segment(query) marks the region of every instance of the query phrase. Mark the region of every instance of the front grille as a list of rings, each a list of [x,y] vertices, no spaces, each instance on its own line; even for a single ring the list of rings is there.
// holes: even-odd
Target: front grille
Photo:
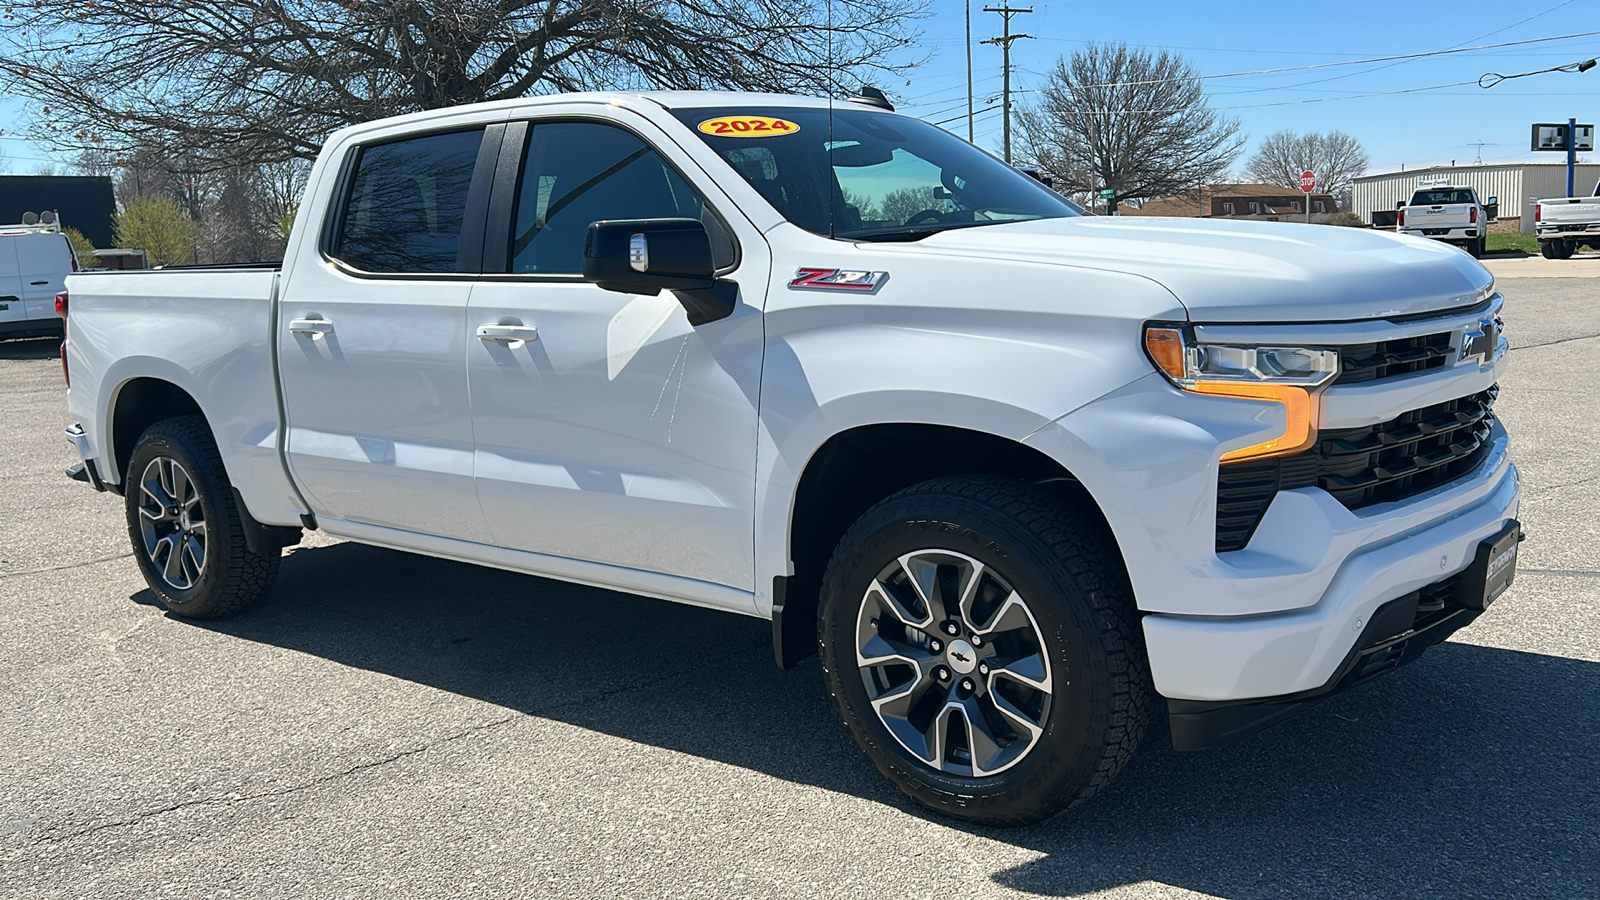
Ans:
[[[1336,385],[1362,383],[1443,367],[1452,351],[1452,331],[1373,343],[1339,346],[1340,362],[1339,373],[1332,383]]]
[[[1316,446],[1297,455],[1224,465],[1219,468],[1216,551],[1224,552],[1241,549],[1248,543],[1277,492],[1316,485],[1349,509],[1402,500],[1461,477],[1478,468],[1489,452],[1496,386],[1484,392],[1408,412],[1388,422],[1358,428],[1321,431]]]

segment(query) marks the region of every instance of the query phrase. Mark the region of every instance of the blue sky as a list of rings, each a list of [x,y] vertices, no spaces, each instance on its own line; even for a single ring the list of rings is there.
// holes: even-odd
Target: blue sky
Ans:
[[[1183,53],[1203,75],[1218,75],[1339,62],[1600,30],[1600,2],[1593,0],[1533,0],[1529,2],[1348,0],[1333,4],[1295,4],[1268,0],[1106,3],[1101,0],[1054,0],[1031,3],[1034,13],[1015,17],[1014,30],[1037,36],[1013,44],[1014,87],[1024,103],[1056,61],[1089,41],[1120,42]],[[1486,91],[1473,84],[1390,96],[1352,96],[1474,81],[1485,72],[1524,72],[1600,56],[1600,35],[1583,38],[1407,61],[1207,79],[1213,105],[1240,119],[1252,143],[1278,129],[1347,131],[1361,140],[1372,157],[1372,172],[1475,160],[1480,148],[1484,162],[1559,161],[1559,154],[1528,153],[1529,124],[1535,121],[1600,120],[1600,67],[1583,74],[1554,73],[1510,81]],[[919,54],[928,60],[904,82],[881,85],[902,100],[900,109],[965,134],[966,74],[964,4],[955,0],[931,0]],[[993,150],[1000,146],[999,95],[1001,56],[997,47],[977,44],[973,51],[978,109],[977,141]],[[27,111],[16,99],[0,97],[0,145],[14,173],[27,173],[53,154],[18,138]],[[973,42],[1000,34],[1000,16],[981,11],[985,0],[973,0]]]
[[[1276,2],[1104,2],[1100,0],[1012,1],[1014,6],[1032,6],[1034,12],[1013,18],[1013,30],[1037,37],[1013,42],[1013,87],[1026,91],[1041,86],[1056,60],[1095,40],[1182,52],[1202,75],[1219,75],[1383,57],[1600,30],[1600,2],[1590,0],[1534,0],[1522,3],[1428,0],[1401,3],[1364,0],[1310,4]],[[1600,119],[1600,67],[1583,74],[1554,73],[1509,81],[1488,90],[1472,85],[1388,96],[1351,96],[1475,81],[1486,72],[1525,72],[1600,56],[1600,35],[1590,37],[1408,61],[1206,79],[1212,103],[1240,120],[1252,143],[1282,128],[1304,131],[1344,130],[1358,138],[1370,152],[1373,172],[1476,160],[1480,148],[1484,162],[1561,161],[1561,154],[1528,153],[1529,125],[1534,122]],[[956,0],[935,0],[922,47],[931,57],[903,83],[886,86],[903,99],[900,110],[934,121],[960,117],[944,126],[965,135],[966,81],[964,5]],[[1001,54],[997,47],[977,45],[973,52],[976,104],[981,111],[1001,89]],[[1000,3],[973,0],[973,42],[1001,34],[1001,16],[980,10]],[[1000,112],[997,108],[977,117],[977,142],[993,150],[1000,146]]]

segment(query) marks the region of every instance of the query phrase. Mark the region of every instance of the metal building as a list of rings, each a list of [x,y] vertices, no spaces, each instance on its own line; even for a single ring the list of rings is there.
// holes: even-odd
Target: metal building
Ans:
[[[1498,197],[1499,220],[1495,231],[1533,231],[1533,205],[1536,200],[1566,196],[1566,168],[1564,162],[1489,165],[1437,166],[1429,168],[1360,176],[1354,180],[1351,209],[1369,224],[1392,225],[1395,208],[1407,202],[1420,183],[1447,180],[1453,185],[1474,186],[1483,202]],[[1580,195],[1591,195],[1600,179],[1600,164],[1584,164],[1576,167],[1574,190]]]

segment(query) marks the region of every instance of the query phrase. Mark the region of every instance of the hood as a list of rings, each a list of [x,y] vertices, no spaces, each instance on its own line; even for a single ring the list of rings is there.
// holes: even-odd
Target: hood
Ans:
[[[1468,254],[1440,242],[1357,228],[1303,224],[1150,217],[1082,217],[1032,221],[952,230],[907,244],[874,244],[876,248],[942,255],[965,254],[996,260],[1010,259],[1135,274],[1154,280],[1172,292],[1196,322],[1263,322],[1336,321],[1405,316],[1471,305],[1486,297],[1494,277]]]

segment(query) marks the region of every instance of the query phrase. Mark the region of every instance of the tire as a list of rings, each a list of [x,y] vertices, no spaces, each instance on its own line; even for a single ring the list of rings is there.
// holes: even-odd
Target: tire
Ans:
[[[1559,241],[1546,240],[1540,242],[1540,254],[1546,259],[1559,259],[1560,248],[1558,247]]]
[[[965,476],[933,480],[899,492],[870,509],[843,537],[826,569],[819,621],[819,640],[827,689],[848,732],[877,770],[908,796],[935,811],[986,825],[1017,826],[1038,822],[1083,802],[1107,785],[1133,755],[1143,735],[1154,699],[1129,580],[1114,540],[1102,523],[1039,487],[999,477]],[[950,704],[984,721],[972,727]],[[956,597],[957,612],[942,611],[947,597]]]
[[[1555,242],[1558,246],[1556,259],[1565,260],[1572,258],[1576,251],[1577,246],[1575,241],[1563,240],[1564,241]]]
[[[266,553],[251,553],[246,544],[241,519],[222,461],[203,417],[185,416],[159,421],[145,430],[134,449],[125,478],[125,511],[134,556],[149,588],[169,611],[184,618],[214,618],[234,614],[258,602],[274,582],[282,553],[277,547]]]
[[[1486,253],[1486,236],[1480,236],[1473,244],[1472,256],[1475,258],[1482,258]]]
[[[1462,248],[1474,258],[1479,258],[1482,254],[1482,243],[1480,239],[1474,239],[1465,243]]]

